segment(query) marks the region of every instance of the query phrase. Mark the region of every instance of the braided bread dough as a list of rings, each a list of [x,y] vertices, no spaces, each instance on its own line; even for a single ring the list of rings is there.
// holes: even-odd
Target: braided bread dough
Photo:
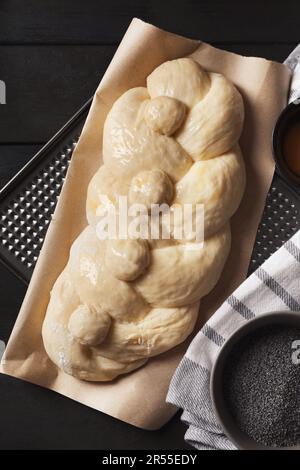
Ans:
[[[42,334],[46,351],[54,363],[67,373],[81,379],[92,381],[107,381],[142,366],[151,357],[162,353],[184,341],[192,331],[196,322],[201,298],[210,292],[218,281],[230,249],[230,231],[229,220],[238,207],[245,187],[245,170],[238,142],[243,127],[243,105],[241,96],[234,86],[222,75],[207,72],[191,59],[184,58],[163,63],[147,77],[147,86],[130,89],[114,103],[105,121],[103,141],[103,164],[91,180],[88,190],[86,206],[88,225],[72,245],[68,263],[54,285],[43,326]],[[196,240],[187,237],[182,240],[152,240],[134,239],[100,240],[96,233],[96,225],[100,221],[106,205],[114,205],[118,211],[119,196],[128,196],[130,203],[142,203],[149,209],[152,204],[168,203],[172,208],[184,204],[204,204],[205,237],[203,249],[189,250]]]

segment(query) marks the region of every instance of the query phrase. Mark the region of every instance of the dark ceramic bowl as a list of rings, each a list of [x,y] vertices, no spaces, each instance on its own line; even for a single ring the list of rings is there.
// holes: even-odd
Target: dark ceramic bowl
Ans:
[[[227,407],[223,393],[223,372],[228,356],[232,350],[232,348],[248,334],[262,327],[278,324],[300,327],[300,312],[270,312],[258,316],[246,323],[229,337],[221,348],[214,365],[211,376],[210,389],[213,407],[218,421],[227,437],[233,442],[238,449],[249,450],[300,450],[300,445],[289,447],[267,447],[259,444],[242,431],[238,426]]]
[[[273,131],[272,139],[273,155],[275,160],[277,171],[282,177],[289,185],[291,187],[298,192],[300,192],[300,176],[292,172],[288,166],[284,155],[283,146],[284,139],[287,133],[291,128],[296,123],[300,122],[300,99],[297,99],[289,104],[281,113],[278,118]]]

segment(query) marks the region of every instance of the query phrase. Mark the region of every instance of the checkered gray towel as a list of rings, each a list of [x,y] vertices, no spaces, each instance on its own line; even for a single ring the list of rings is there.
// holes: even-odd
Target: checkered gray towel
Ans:
[[[183,409],[182,420],[189,426],[185,436],[186,441],[198,449],[235,449],[235,447],[223,433],[214,415],[210,395],[210,374],[217,355],[221,347],[228,337],[244,323],[257,315],[268,311],[283,310],[300,310],[300,291],[299,287],[300,271],[300,231],[298,231],[287,243],[274,254],[256,271],[241,284],[237,290],[233,293],[204,326],[192,342],[175,373],[171,382],[167,397],[167,401]],[[300,44],[288,58],[286,62],[294,73],[291,85],[290,101],[300,97]]]

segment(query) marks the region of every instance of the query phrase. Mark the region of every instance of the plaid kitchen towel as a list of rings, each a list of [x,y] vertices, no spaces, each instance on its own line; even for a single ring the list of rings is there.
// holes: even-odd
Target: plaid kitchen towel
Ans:
[[[182,419],[188,426],[185,438],[188,443],[201,450],[232,450],[236,447],[223,433],[215,417],[210,396],[210,376],[213,364],[221,347],[229,336],[247,321],[264,312],[279,310],[289,310],[300,311],[300,291],[299,287],[300,271],[300,230],[288,242],[275,253],[259,268],[239,286],[237,290],[233,293],[204,326],[193,340],[172,379],[166,401],[183,409]],[[285,62],[293,72],[289,100],[290,102],[300,98],[300,44],[290,55]]]

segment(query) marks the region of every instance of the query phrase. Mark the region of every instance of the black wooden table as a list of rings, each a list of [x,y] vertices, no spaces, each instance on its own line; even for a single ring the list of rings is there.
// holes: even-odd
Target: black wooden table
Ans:
[[[131,19],[135,16],[168,30],[212,43],[218,47],[246,55],[254,55],[282,61],[300,40],[300,0],[273,1],[263,0],[242,1],[238,0],[183,0],[179,3],[165,0],[43,0],[0,0],[0,80],[5,81],[7,94],[5,105],[0,105],[0,186],[10,179],[16,172],[93,93]],[[179,449],[187,448],[183,439],[185,428],[178,415],[159,431],[153,432],[142,431],[41,388],[0,374],[0,449]],[[7,341],[27,287],[0,265],[0,340]]]

